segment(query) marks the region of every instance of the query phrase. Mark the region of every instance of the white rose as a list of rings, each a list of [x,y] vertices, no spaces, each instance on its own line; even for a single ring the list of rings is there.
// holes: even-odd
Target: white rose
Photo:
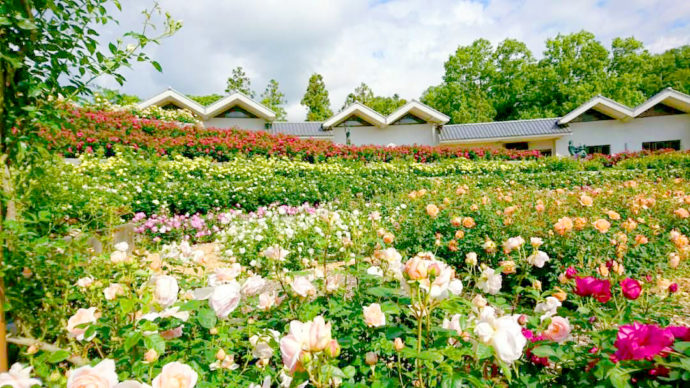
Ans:
[[[106,300],[111,300],[115,299],[118,295],[123,295],[124,293],[124,288],[118,283],[113,283],[108,287],[104,289],[104,295]]]
[[[93,323],[97,321],[96,311],[96,307],[92,307],[88,309],[81,308],[71,317],[70,317],[67,323],[67,330],[70,336],[75,338],[80,341],[84,340],[89,341],[95,337],[96,333],[94,331],[94,334],[88,338],[85,338],[84,335],[88,327],[76,327],[88,323]]]
[[[77,286],[81,287],[82,288],[86,288],[93,284],[94,280],[91,276],[85,276],[87,277],[83,277],[77,280]]]
[[[515,315],[496,318],[494,309],[486,306],[482,311],[479,323],[475,326],[475,332],[482,342],[493,347],[498,358],[505,362],[510,364],[520,358],[527,341],[522,332],[521,327],[517,321],[518,317]]]
[[[381,277],[383,277],[384,274],[382,269],[380,267],[376,266],[371,266],[373,267],[369,267],[367,271],[367,274],[374,276]]]
[[[129,245],[127,242],[123,241],[114,245],[114,248],[118,251],[125,252],[129,250]]]
[[[116,250],[111,253],[110,258],[111,262],[115,264],[119,263],[124,262],[128,259],[126,251],[124,251]]]
[[[458,295],[462,293],[463,289],[463,285],[461,280],[457,279],[453,279],[449,284],[448,289],[453,295]]]
[[[552,296],[546,298],[545,302],[539,303],[535,306],[535,313],[542,313],[541,320],[552,317],[557,314],[557,310],[562,304],[558,299]]]
[[[198,374],[188,365],[178,362],[172,362],[165,365],[162,369],[160,374],[153,380],[152,384],[153,388],[191,388],[196,385],[198,378]]]
[[[313,284],[305,277],[296,277],[292,283],[292,287],[295,292],[300,296],[305,297],[315,294],[316,290]]]
[[[369,327],[379,327],[384,326],[386,321],[385,316],[381,309],[381,307],[378,303],[374,303],[370,305],[363,307],[363,311],[365,322]]]
[[[241,297],[240,293],[241,287],[236,281],[235,281],[215,287],[209,298],[209,304],[219,318],[226,318],[238,306]]]
[[[178,297],[179,287],[177,281],[174,277],[166,275],[159,275],[154,278],[154,300],[163,307],[168,307],[176,302]]]
[[[18,363],[14,363],[11,367],[8,372],[0,373],[0,387],[8,386],[14,388],[29,388],[36,385],[41,385],[41,380],[31,377],[32,366],[25,367]]]
[[[263,289],[267,282],[259,275],[249,277],[242,286],[242,292],[246,295],[254,295],[258,293]]]
[[[484,292],[494,295],[500,291],[502,284],[502,277],[500,273],[496,273],[494,269],[490,268],[485,268],[477,284],[478,288]]]
[[[114,388],[118,382],[118,377],[115,368],[115,362],[110,359],[105,359],[94,367],[87,365],[69,372],[69,375],[66,386],[68,388],[90,388],[94,387],[103,388]]]
[[[536,251],[528,257],[527,258],[528,263],[539,268],[543,267],[545,263],[549,261],[549,257],[548,254],[542,251]]]

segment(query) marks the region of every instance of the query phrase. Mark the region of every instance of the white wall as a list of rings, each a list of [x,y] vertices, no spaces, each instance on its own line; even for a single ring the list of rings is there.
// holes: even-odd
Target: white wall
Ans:
[[[500,149],[505,148],[505,143],[524,142],[528,142],[528,150],[551,150],[553,154],[555,151],[555,143],[558,139],[550,139],[530,140],[527,138],[522,138],[516,137],[507,142],[507,140],[488,142],[445,142],[444,145],[450,145],[457,146],[464,149],[483,148],[498,148]]]
[[[606,120],[586,122],[571,123],[569,128],[573,134],[566,136],[556,142],[557,155],[568,156],[568,141],[572,139],[574,146],[585,145],[591,146],[610,144],[612,154],[628,151],[637,151],[642,150],[642,143],[648,141],[681,140],[681,149],[690,149],[690,114],[681,114],[677,115],[657,116],[633,119],[627,122],[616,120]]]
[[[226,129],[233,128],[256,131],[261,130],[266,130],[266,120],[259,118],[212,118],[203,122],[203,123],[206,128],[215,128]]]
[[[392,143],[396,145],[436,145],[438,142],[432,124],[411,124],[409,125],[393,125],[381,128],[373,127],[375,126],[350,127],[350,140],[352,145],[380,145],[384,146]],[[341,127],[333,127],[333,142],[337,144],[346,144],[346,139],[345,128]]]

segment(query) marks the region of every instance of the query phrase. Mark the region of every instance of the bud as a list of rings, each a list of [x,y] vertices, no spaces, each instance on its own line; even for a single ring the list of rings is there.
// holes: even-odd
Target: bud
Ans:
[[[218,333],[218,329],[215,327],[214,327],[210,329],[209,332],[212,335],[217,335]]]
[[[568,278],[566,274],[565,273],[561,273],[558,277],[559,282],[562,284],[564,284],[568,282]]]
[[[399,352],[403,350],[405,346],[401,338],[397,337],[394,341],[394,347],[397,352]]]
[[[451,219],[451,225],[454,227],[460,227],[462,224],[462,218],[456,216]]]
[[[464,238],[465,234],[466,233],[462,230],[457,230],[455,233],[455,239],[460,240]]]
[[[567,298],[567,294],[565,291],[558,287],[555,287],[556,293],[553,294],[553,296],[559,300],[561,302],[565,301]]]
[[[23,277],[28,279],[29,278],[32,276],[32,272],[30,268],[26,267],[24,267],[22,271],[22,273]]]
[[[225,351],[221,348],[222,349],[219,349],[215,355],[215,358],[220,361],[224,360],[226,356],[226,355]]]
[[[518,319],[518,323],[522,326],[523,326],[528,322],[528,318],[525,314],[521,314]]]
[[[153,349],[149,349],[144,355],[144,358],[145,362],[150,363],[155,362],[158,358],[159,356],[157,352]]]
[[[534,280],[532,284],[532,286],[535,290],[540,291],[542,291],[542,285],[541,281],[537,280]]]
[[[601,263],[598,268],[597,271],[602,277],[608,277],[609,273],[609,270],[605,263]]]
[[[367,365],[372,366],[376,365],[378,361],[378,357],[376,353],[372,352],[367,352],[365,356],[365,361]]]
[[[39,348],[38,345],[34,344],[33,344],[29,346],[26,352],[28,355],[32,355],[38,352]]]
[[[514,261],[512,260],[506,260],[508,261],[503,261],[499,262],[499,264],[502,268],[502,273],[506,275],[512,274],[516,273],[516,265]]]
[[[335,358],[339,356],[341,351],[341,347],[336,339],[332,339],[326,346],[324,350],[325,354],[331,358]]]
[[[384,243],[389,244],[391,244],[394,240],[395,236],[391,233],[390,232],[386,232],[383,236],[383,239]]]
[[[465,261],[466,264],[472,266],[476,266],[477,264],[477,254],[474,252],[470,252],[468,253],[467,253]]]
[[[678,291],[678,284],[676,283],[671,283],[673,284],[669,285],[668,289],[670,293],[674,293]]]
[[[312,357],[311,353],[305,351],[300,355],[299,360],[302,365],[307,365],[312,361]]]
[[[675,269],[679,266],[680,262],[680,257],[677,252],[673,252],[669,254],[669,267],[673,269]]]

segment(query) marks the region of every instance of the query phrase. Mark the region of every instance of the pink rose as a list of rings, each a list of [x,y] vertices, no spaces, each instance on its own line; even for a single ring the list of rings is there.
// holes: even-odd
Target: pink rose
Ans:
[[[614,346],[618,349],[612,357],[614,362],[622,360],[650,360],[660,353],[670,350],[674,340],[674,336],[670,329],[663,329],[656,325],[650,324],[648,325],[637,323],[620,326]]]
[[[427,274],[429,263],[429,261],[422,259],[418,257],[414,257],[405,263],[404,270],[407,274],[410,279],[415,280],[419,280],[427,278]]]
[[[554,316],[551,321],[546,331],[542,333],[544,338],[550,340],[560,343],[566,340],[570,334],[571,328],[568,319],[558,316]]]
[[[642,290],[640,284],[637,280],[630,278],[626,278],[620,282],[621,289],[624,296],[629,299],[633,300],[637,299],[640,295]]]
[[[609,280],[603,280],[589,276],[587,277],[578,277],[576,280],[576,285],[575,294],[582,296],[594,296],[600,303],[605,303],[609,301],[611,297],[611,286]]]
[[[92,323],[96,322],[98,318],[96,315],[96,307],[92,307],[88,309],[81,308],[71,317],[70,317],[67,323],[67,329],[69,335],[75,338],[80,341],[84,340],[89,341],[95,337],[95,333],[91,336],[89,338],[85,338],[84,335],[88,327],[77,327],[88,323]]]
[[[316,352],[323,350],[331,339],[331,323],[325,323],[323,316],[317,316],[311,323],[309,329],[309,348],[311,351]]]
[[[191,388],[195,386],[198,379],[198,374],[188,365],[178,362],[172,362],[165,365],[158,376],[153,380],[152,385],[153,388]]]
[[[69,388],[114,388],[117,383],[118,385],[118,377],[115,368],[115,362],[109,359],[105,359],[95,366],[84,366],[72,371],[70,371],[66,387]]]
[[[381,309],[380,305],[378,303],[374,303],[370,305],[363,307],[363,310],[365,322],[369,327],[377,327],[384,326],[386,321],[385,316]]]

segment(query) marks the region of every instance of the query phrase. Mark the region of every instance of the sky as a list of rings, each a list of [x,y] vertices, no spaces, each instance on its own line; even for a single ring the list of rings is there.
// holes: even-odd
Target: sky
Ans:
[[[525,42],[538,59],[541,55],[547,38],[583,30],[593,32],[607,48],[614,38],[633,36],[643,42],[650,51],[657,52],[690,43],[690,0],[488,0],[478,1],[434,0],[160,0],[161,7],[183,23],[183,27],[172,37],[162,40],[160,45],[147,47],[147,53],[161,64],[163,72],[159,73],[151,65],[137,64],[124,72],[127,82],[121,87],[109,79],[99,79],[100,86],[115,87],[145,99],[169,87],[186,94],[222,94],[233,67],[243,66],[258,97],[270,79],[276,79],[287,99],[288,121],[304,121],[307,111],[300,103],[310,75],[316,72],[323,75],[334,112],[340,109],[347,94],[363,81],[378,95],[391,95],[395,93],[406,99],[418,99],[427,87],[440,83],[443,72],[443,64],[459,45],[466,45],[479,38],[486,38],[495,45],[508,37]],[[140,30],[143,19],[140,13],[150,2],[142,0],[121,0],[123,12],[113,12],[120,25],[101,29],[103,41],[114,40],[126,30]]]

